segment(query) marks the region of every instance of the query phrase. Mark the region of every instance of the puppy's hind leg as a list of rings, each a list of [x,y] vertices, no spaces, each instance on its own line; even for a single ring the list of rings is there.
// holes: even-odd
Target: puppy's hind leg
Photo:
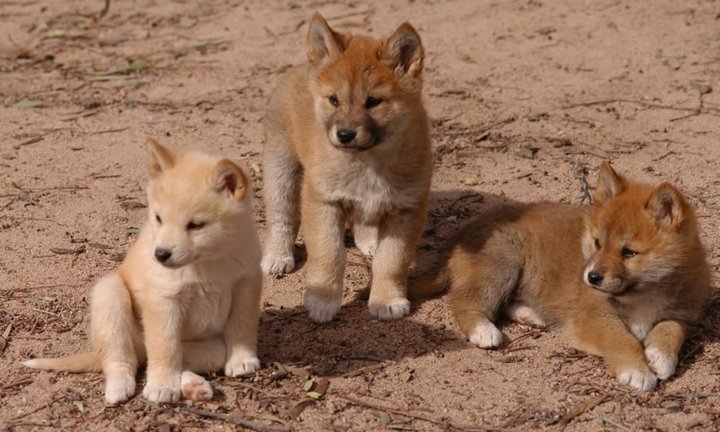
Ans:
[[[115,404],[128,400],[135,392],[135,376],[139,362],[143,360],[145,355],[139,324],[134,317],[131,297],[121,277],[115,272],[101,279],[93,288],[91,298],[91,336],[92,344],[99,356],[106,379],[105,394],[106,401],[110,404]]]
[[[284,137],[280,134],[268,133],[267,141],[264,151],[264,184],[263,188],[269,233],[266,240],[261,266],[264,273],[269,274],[283,274],[291,272],[295,268],[294,253],[294,246],[300,222],[299,202],[302,171],[301,165],[288,149]]]
[[[511,296],[518,283],[521,267],[519,260],[519,252],[506,250],[507,246],[497,238],[491,238],[480,253],[466,252],[460,248],[456,248],[448,264],[452,278],[449,300],[456,322],[470,342],[482,348],[496,348],[502,345],[503,339],[502,333],[493,323],[503,306]]]

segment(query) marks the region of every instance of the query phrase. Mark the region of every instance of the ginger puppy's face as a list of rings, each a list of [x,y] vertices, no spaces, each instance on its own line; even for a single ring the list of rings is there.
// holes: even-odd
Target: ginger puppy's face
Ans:
[[[420,104],[423,50],[419,35],[409,23],[402,24],[388,39],[381,40],[335,33],[320,15],[316,14],[310,24],[308,38],[308,59],[315,68],[315,76],[311,83],[316,115],[324,127],[330,144],[338,149],[351,152],[365,151],[383,143],[394,132],[402,132],[409,120],[408,111]]]
[[[687,254],[692,247],[692,237],[685,231],[695,229],[688,226],[691,209],[678,190],[668,183],[664,183],[654,188],[648,186],[631,184],[616,174],[607,163],[601,168],[595,200],[597,207],[589,219],[583,241],[583,248],[587,264],[583,276],[586,284],[599,291],[609,295],[620,295],[641,290],[646,286],[661,282],[683,265]]]
[[[149,219],[153,232],[153,258],[167,268],[178,268],[199,260],[216,258],[231,246],[228,234],[248,208],[245,198],[248,181],[242,170],[228,160],[214,161],[201,159],[202,155],[175,154],[152,140],[150,146],[155,160],[151,168],[151,181],[148,189]]]

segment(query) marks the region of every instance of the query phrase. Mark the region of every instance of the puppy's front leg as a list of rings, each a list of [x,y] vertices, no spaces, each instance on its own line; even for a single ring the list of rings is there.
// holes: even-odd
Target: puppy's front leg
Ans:
[[[345,266],[344,234],[345,222],[344,212],[339,203],[322,201],[308,186],[304,184],[302,196],[302,224],[308,255],[306,274],[307,282],[304,303],[311,319],[319,323],[329,322],[334,317],[341,307],[343,291],[343,281]]]
[[[252,373],[260,369],[260,362],[256,355],[257,337],[260,313],[260,299],[262,287],[262,276],[260,271],[255,271],[241,280],[236,284],[232,293],[232,304],[229,317],[225,327],[224,336],[227,353],[224,371],[226,376],[238,376]]]
[[[159,296],[147,302],[147,306],[143,312],[143,322],[148,363],[147,368],[147,382],[143,390],[143,396],[152,402],[162,403],[169,402],[176,402],[180,399],[181,391],[182,356],[181,334],[182,310],[176,301]]]
[[[268,236],[265,243],[264,254],[261,264],[263,271],[268,274],[281,274],[290,273],[295,268],[294,253],[294,247],[300,223],[299,205],[300,193],[300,180],[302,176],[302,169],[299,163],[287,148],[287,143],[281,134],[268,132],[268,141],[264,150],[264,200],[266,208],[268,227]]]
[[[380,225],[378,246],[372,262],[372,280],[369,301],[370,314],[377,319],[385,320],[402,318],[410,312],[410,305],[407,299],[407,278],[409,268],[414,258],[416,245],[422,233],[425,219],[425,206],[420,206],[415,209],[402,211],[386,215]]]
[[[660,322],[654,326],[645,339],[644,343],[645,347],[645,356],[650,367],[660,379],[664,380],[673,375],[678,363],[678,354],[684,342],[687,329],[683,322],[669,320]]]
[[[646,391],[654,389],[657,382],[657,378],[650,369],[647,364],[641,343],[631,334],[620,320],[612,316],[612,312],[601,307],[587,309],[593,313],[579,313],[568,323],[568,329],[578,348],[584,351],[603,357],[610,370],[621,383],[627,384],[636,389]]]

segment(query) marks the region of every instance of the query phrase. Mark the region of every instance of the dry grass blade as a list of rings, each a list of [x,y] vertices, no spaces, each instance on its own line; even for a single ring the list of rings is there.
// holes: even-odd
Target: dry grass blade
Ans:
[[[8,326],[0,337],[0,353],[1,355],[4,351],[7,345],[7,340],[10,334],[12,328],[12,324],[8,324]]]
[[[576,417],[586,412],[591,410],[603,402],[609,397],[605,394],[601,394],[594,397],[592,397],[576,405],[572,408],[560,419],[558,421],[562,426],[567,424]]]
[[[291,407],[284,411],[284,415],[291,419],[295,419],[308,407],[315,404],[316,400],[308,398],[309,399],[303,399],[296,403]]]

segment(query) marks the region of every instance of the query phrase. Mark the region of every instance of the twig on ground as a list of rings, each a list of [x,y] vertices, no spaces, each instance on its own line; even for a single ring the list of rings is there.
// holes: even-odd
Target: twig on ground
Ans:
[[[24,380],[20,380],[6,385],[1,388],[3,390],[7,390],[20,386],[30,384],[35,381],[31,379],[28,379]]]
[[[662,160],[666,158],[671,155],[675,155],[678,153],[672,150],[652,160],[654,161],[654,162]]]
[[[111,0],[105,0],[103,9],[101,10],[98,16],[98,20],[99,19],[103,17],[108,13],[110,6]]]
[[[291,429],[282,425],[257,423],[252,421],[247,420],[237,415],[234,415],[218,413],[185,406],[181,406],[180,409],[194,414],[203,417],[221,420],[230,423],[253,430],[261,432],[287,432]]]
[[[3,353],[7,345],[8,340],[10,333],[12,329],[12,323],[10,323],[5,330],[1,336],[0,334],[0,355]]]
[[[608,394],[601,394],[594,397],[587,399],[571,408],[563,417],[557,421],[562,425],[566,425],[572,420],[576,417],[586,412],[591,410],[603,402],[608,398]]]
[[[29,145],[42,141],[45,137],[41,135],[39,135],[28,139],[13,146],[13,149],[17,150],[22,147],[25,146]]]
[[[90,132],[87,134],[91,135],[95,135],[112,133],[121,132],[126,130],[130,128],[128,127],[122,127],[124,128],[119,128],[102,130],[98,131]]]
[[[32,310],[38,312],[43,313],[54,316],[59,318],[59,315],[55,313],[41,309],[37,308],[32,308]]]
[[[704,98],[703,100],[704,95],[710,93],[712,90],[712,88],[708,86],[704,86],[699,89],[699,100],[697,108],[689,114],[682,116],[670,119],[671,122],[673,122],[685,119],[703,114],[704,110]]]
[[[576,157],[573,169],[575,177],[579,180],[583,193],[581,199],[581,205],[587,200],[589,204],[593,204],[593,199],[591,194],[589,190],[590,188],[587,181],[586,176],[583,170],[580,165],[579,158]]]

